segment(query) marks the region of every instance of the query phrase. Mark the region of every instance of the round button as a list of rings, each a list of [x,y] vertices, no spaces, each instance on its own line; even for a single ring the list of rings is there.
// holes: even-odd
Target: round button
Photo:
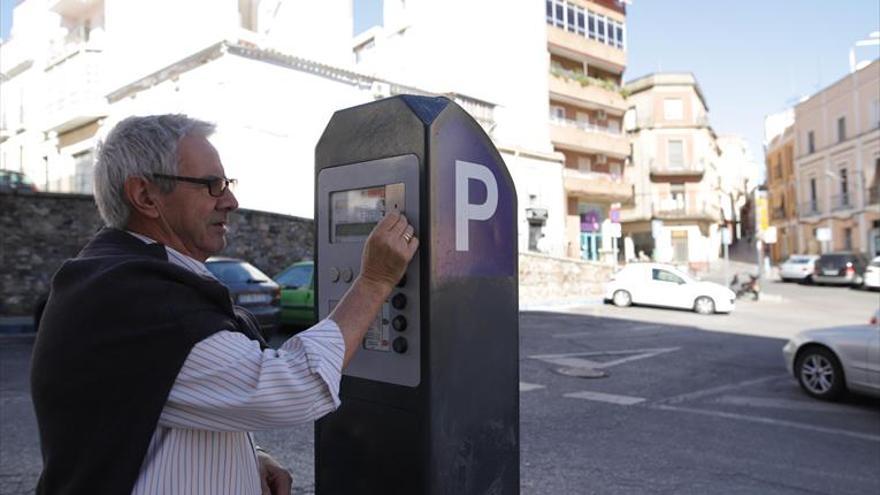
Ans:
[[[353,273],[351,268],[345,268],[342,272],[342,278],[344,282],[349,283],[352,281],[353,277]]]
[[[392,346],[395,352],[402,354],[406,352],[408,348],[408,344],[405,338],[399,337],[393,341]]]
[[[334,283],[338,282],[340,277],[340,273],[338,269],[335,267],[331,267],[329,271],[329,273],[330,281]]]
[[[406,330],[407,326],[407,321],[405,317],[401,315],[397,315],[392,321],[392,327],[397,331],[401,332]]]
[[[395,309],[400,310],[406,307],[407,299],[405,295],[401,293],[399,293],[392,297],[391,302],[392,305]]]
[[[404,287],[406,284],[407,280],[407,276],[405,273],[400,280],[397,285],[397,287]]]

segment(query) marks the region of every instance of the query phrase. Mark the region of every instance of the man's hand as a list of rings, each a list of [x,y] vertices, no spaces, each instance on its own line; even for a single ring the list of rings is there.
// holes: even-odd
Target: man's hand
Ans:
[[[402,277],[419,244],[419,239],[414,236],[414,230],[404,215],[395,209],[388,212],[374,228],[366,241],[362,257],[361,277],[370,283],[388,286],[389,290],[395,286]]]
[[[345,353],[343,361],[343,367],[348,364],[359,347],[369,326],[375,319],[383,303],[403,276],[419,245],[419,239],[414,236],[414,230],[405,217],[397,210],[392,210],[376,225],[366,241],[362,257],[360,274],[329,316],[340,327],[345,343]]]
[[[267,453],[263,451],[257,450],[257,457],[261,483],[262,495],[290,495],[292,487],[292,478],[291,474]]]

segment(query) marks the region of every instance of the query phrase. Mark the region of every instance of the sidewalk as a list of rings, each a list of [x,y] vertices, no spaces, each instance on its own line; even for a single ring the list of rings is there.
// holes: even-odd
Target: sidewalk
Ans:
[[[757,264],[731,260],[727,262],[727,267],[725,272],[725,262],[723,259],[711,264],[709,272],[705,272],[698,274],[701,280],[713,282],[720,284],[727,287],[735,274],[750,274],[757,275],[758,271]],[[763,273],[761,283],[760,301],[782,302],[784,298],[780,295],[766,292],[766,288],[771,285],[767,283],[778,279],[777,267],[772,267],[770,273]]]

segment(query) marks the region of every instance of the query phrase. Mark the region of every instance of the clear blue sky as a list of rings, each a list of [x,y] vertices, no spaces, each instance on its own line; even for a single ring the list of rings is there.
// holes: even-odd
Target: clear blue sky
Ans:
[[[747,137],[756,159],[762,160],[763,117],[792,105],[798,99],[834,82],[848,73],[848,52],[853,43],[880,29],[880,3],[876,0],[743,0],[737,1],[677,0],[634,0],[628,9],[628,67],[624,77],[628,80],[659,70],[693,72],[697,78],[709,105],[711,121],[717,132],[739,134]],[[381,21],[381,0],[354,0],[355,34]],[[14,0],[0,0],[0,38],[7,39]],[[880,58],[880,47],[862,48],[859,53],[871,58]]]

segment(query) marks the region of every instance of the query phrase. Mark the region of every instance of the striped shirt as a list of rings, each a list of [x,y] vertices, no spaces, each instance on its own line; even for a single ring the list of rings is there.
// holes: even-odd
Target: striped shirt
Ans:
[[[338,396],[344,350],[344,343],[339,327],[327,318],[310,329],[290,338],[277,350],[269,349],[261,350],[258,343],[237,332],[222,330],[203,340],[193,347],[177,377],[158,421],[133,491],[135,495],[161,494],[260,495],[261,489],[255,450],[251,431],[282,427],[316,419],[336,409],[340,403]],[[214,277],[203,264],[167,246],[168,261],[207,277]],[[128,232],[147,243],[156,242],[144,236]]]

